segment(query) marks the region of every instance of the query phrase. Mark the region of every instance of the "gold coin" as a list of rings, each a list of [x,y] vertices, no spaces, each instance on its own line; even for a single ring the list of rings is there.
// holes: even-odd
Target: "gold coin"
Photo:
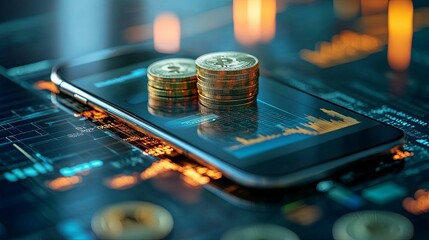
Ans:
[[[198,98],[196,98],[190,101],[171,102],[167,102],[159,101],[155,99],[151,98],[149,98],[148,103],[151,107],[156,107],[169,109],[180,108],[191,107],[196,106],[198,102]]]
[[[196,94],[191,95],[187,96],[179,97],[164,97],[151,94],[148,94],[149,98],[150,99],[155,100],[161,102],[168,103],[166,104],[181,102],[187,102],[191,101],[198,100],[198,95]]]
[[[217,90],[230,89],[237,89],[248,88],[253,86],[257,86],[258,82],[257,80],[243,81],[220,82],[207,82],[199,80],[197,83],[197,87],[204,89],[213,90],[213,89]]]
[[[195,61],[193,59],[183,58],[171,58],[169,59],[165,59],[157,61],[148,66],[148,76],[149,76],[161,79],[183,79],[192,77],[196,75]]]
[[[198,76],[198,82],[203,85],[206,86],[220,86],[237,87],[253,85],[258,83],[259,82],[258,78],[252,78],[236,80],[236,79],[223,80],[217,79],[210,79]]]
[[[199,70],[197,76],[200,77],[211,79],[226,80],[232,79],[237,80],[252,78],[258,78],[260,74],[259,75],[259,71],[246,73],[238,74],[229,74],[219,73],[215,74],[211,73],[207,73],[201,70]]]
[[[148,81],[148,86],[150,86],[158,89],[169,90],[178,90],[191,89],[196,88],[196,79],[193,81],[188,81],[175,83],[171,83],[165,82],[165,83],[157,81]]]
[[[162,78],[156,77],[149,75],[147,75],[148,81],[156,81],[164,83],[179,83],[184,82],[195,81],[197,77],[196,75],[191,77],[185,78]]]
[[[216,52],[203,55],[199,57],[195,60],[196,68],[204,71],[208,73],[212,73],[216,74],[222,72],[230,74],[248,72],[253,70],[259,68],[259,62],[257,58],[249,54],[238,52]]]
[[[134,202],[125,202],[108,206],[96,212],[94,216],[92,217],[91,226],[98,238],[107,239],[163,239],[170,233],[173,227],[173,219],[170,213],[163,207],[147,202],[142,202],[136,201]]]
[[[223,96],[246,95],[254,95],[256,91],[257,94],[257,85],[255,85],[239,88],[208,88],[203,86],[198,83],[197,84],[198,92],[206,96],[218,96],[216,95]]]
[[[148,90],[149,94],[158,96],[163,97],[180,97],[189,96],[197,93],[197,89],[171,90],[167,90],[155,88],[148,85]]]

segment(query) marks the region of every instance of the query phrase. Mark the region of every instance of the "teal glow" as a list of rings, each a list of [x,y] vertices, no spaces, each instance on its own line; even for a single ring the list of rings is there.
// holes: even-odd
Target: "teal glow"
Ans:
[[[103,161],[99,160],[92,160],[92,161],[84,163],[79,164],[74,166],[62,168],[58,171],[64,176],[73,176],[81,172],[89,170],[103,166]]]

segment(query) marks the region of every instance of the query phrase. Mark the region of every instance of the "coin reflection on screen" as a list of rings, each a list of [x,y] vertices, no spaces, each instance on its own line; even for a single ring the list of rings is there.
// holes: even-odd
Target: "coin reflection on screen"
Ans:
[[[239,137],[249,138],[255,135],[258,129],[258,111],[257,104],[256,103],[241,109],[235,109],[234,111],[224,110],[215,110],[207,107],[201,104],[199,104],[200,113],[204,115],[212,115],[216,116],[215,120],[199,123],[198,128],[198,133],[199,135],[208,139],[213,139],[214,142],[232,143],[236,143],[236,138]]]

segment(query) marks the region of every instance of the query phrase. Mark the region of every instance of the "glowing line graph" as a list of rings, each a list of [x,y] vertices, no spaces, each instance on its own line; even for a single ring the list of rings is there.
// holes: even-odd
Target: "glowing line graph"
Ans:
[[[328,120],[311,116],[306,116],[305,118],[309,122],[301,123],[297,126],[290,128],[286,127],[282,127],[282,132],[277,134],[265,135],[260,134],[255,138],[248,138],[236,137],[235,140],[241,144],[230,147],[231,150],[237,149],[241,147],[255,144],[295,134],[299,134],[310,135],[314,136],[323,134],[334,131],[354,125],[361,122],[351,117],[346,116],[335,111],[321,108],[320,110],[327,115],[331,117],[337,119],[332,119]]]

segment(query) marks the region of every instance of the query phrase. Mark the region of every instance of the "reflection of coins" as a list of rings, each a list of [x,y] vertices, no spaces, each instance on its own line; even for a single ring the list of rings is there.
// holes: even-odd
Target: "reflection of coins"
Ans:
[[[236,142],[235,138],[240,137],[248,138],[256,133],[258,129],[258,110],[256,104],[242,108],[236,108],[232,111],[215,110],[212,108],[205,107],[204,105],[200,104],[199,106],[201,114],[208,115],[214,115],[219,116],[212,121],[201,122],[198,126],[198,135],[206,137],[210,139],[216,139],[216,141],[221,141],[229,143],[234,143]]]
[[[359,211],[353,213],[347,214],[336,221],[333,227],[333,235],[334,239],[342,240],[353,239],[361,239],[374,240],[379,239],[400,240],[411,239],[413,236],[413,225],[408,219],[401,215],[392,212],[380,211]]]
[[[245,53],[235,52],[217,52],[203,55],[196,59],[195,63],[198,70],[204,71],[204,72],[217,74],[219,71],[229,73],[242,73],[251,72],[258,67],[259,62],[257,58],[251,55]]]
[[[195,61],[193,59],[181,58],[172,58],[158,61],[152,64],[148,68],[148,74],[150,77],[164,79],[169,79],[173,78],[178,79],[183,79],[194,78],[196,75]]]
[[[211,104],[230,105],[234,105],[249,104],[254,103],[255,100],[254,99],[251,95],[251,97],[236,99],[231,99],[233,100],[227,99],[214,99],[207,97],[203,96],[205,95],[201,95],[200,94],[199,99],[202,104],[206,103]]]
[[[239,228],[235,228],[227,232],[222,238],[222,240],[235,240],[237,239],[256,240],[262,239],[267,240],[298,240],[299,238],[295,233],[288,229],[284,227],[276,225],[270,224],[255,224]]]
[[[234,110],[243,109],[253,105],[256,102],[254,101],[242,104],[230,105],[215,104],[208,102],[202,101],[200,98],[200,104],[208,108],[218,110],[223,110],[227,111]]]
[[[91,223],[92,229],[99,238],[112,239],[162,239],[168,235],[171,231],[173,226],[173,219],[170,213],[164,208],[154,204],[146,202],[126,202],[109,206],[97,212],[93,217]]]
[[[166,117],[176,117],[189,114],[198,111],[198,98],[196,94],[188,96],[182,97],[164,97],[154,96],[149,93],[148,104],[148,111],[152,114],[157,116]]]
[[[185,89],[171,90],[167,90],[155,88],[148,85],[148,90],[149,94],[164,97],[181,97],[193,95],[197,93],[197,89],[196,88],[190,89]]]

